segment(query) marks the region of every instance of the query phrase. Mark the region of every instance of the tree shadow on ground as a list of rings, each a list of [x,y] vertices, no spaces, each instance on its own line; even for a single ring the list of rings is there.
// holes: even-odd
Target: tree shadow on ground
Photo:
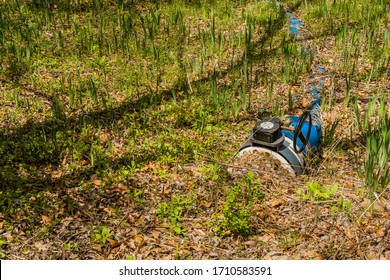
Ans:
[[[6,128],[0,131],[0,188],[4,191],[17,188],[22,194],[30,194],[38,191],[50,189],[51,190],[76,187],[84,180],[89,180],[92,174],[96,173],[96,166],[91,166],[74,171],[54,179],[42,170],[49,165],[54,168],[60,166],[64,159],[62,151],[66,148],[66,141],[56,139],[59,133],[66,135],[67,131],[80,135],[83,125],[90,125],[95,127],[106,128],[122,119],[124,115],[134,112],[142,113],[146,109],[160,104],[164,101],[173,99],[173,92],[189,90],[187,81],[183,81],[168,90],[157,92],[150,92],[141,96],[135,100],[129,100],[110,108],[100,109],[64,118],[62,114],[56,114],[51,118],[39,122],[29,121],[25,124],[15,129]],[[286,23],[285,15],[281,12],[274,23],[258,41],[254,43],[253,49],[249,49],[247,55],[253,64],[259,63],[268,59],[276,51],[276,47],[262,52],[255,52],[256,47],[264,45],[270,37],[275,36],[283,27]],[[132,161],[136,164],[143,164],[157,159],[159,155],[145,151],[140,151],[137,155],[128,153],[116,159],[105,158],[107,166],[112,170],[117,170]],[[230,72],[239,69],[244,64],[244,56],[235,65],[233,69],[228,69],[218,74],[221,78],[225,76]],[[21,166],[29,166],[29,170],[35,170],[35,174],[20,174]],[[208,81],[209,77],[205,77],[193,83],[194,87]],[[290,12],[299,7],[300,3],[290,8]],[[49,4],[54,1],[42,1]],[[50,99],[53,107],[55,101]]]

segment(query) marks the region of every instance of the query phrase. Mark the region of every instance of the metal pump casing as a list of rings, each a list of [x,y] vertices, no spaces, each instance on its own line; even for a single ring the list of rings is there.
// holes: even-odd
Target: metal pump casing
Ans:
[[[247,152],[255,151],[268,153],[270,155],[275,159],[281,162],[282,166],[289,172],[297,174],[302,174],[304,171],[304,157],[307,153],[306,149],[309,147],[311,151],[317,150],[319,145],[321,134],[321,126],[311,125],[306,121],[303,125],[301,130],[304,135],[309,135],[308,143],[308,147],[303,147],[304,145],[300,139],[296,139],[296,146],[304,152],[298,153],[293,146],[294,132],[282,128],[282,121],[276,118],[271,118],[257,122],[254,128],[250,134],[249,140],[242,145],[239,150],[237,155],[238,157],[242,156]],[[293,116],[289,116],[291,123],[291,125],[294,129],[297,125],[299,117]],[[310,133],[307,132],[310,128]]]

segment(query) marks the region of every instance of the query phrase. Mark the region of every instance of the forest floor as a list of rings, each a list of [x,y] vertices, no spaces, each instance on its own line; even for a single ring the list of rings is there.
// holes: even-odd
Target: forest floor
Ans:
[[[0,85],[0,259],[350,259],[390,259],[390,185],[381,171],[368,169],[370,126],[374,132],[384,115],[390,116],[389,74],[390,48],[389,24],[390,6],[387,1],[347,1],[343,4],[330,1],[279,1],[285,9],[294,13],[305,24],[305,39],[295,41],[288,33],[288,18],[270,1],[146,1],[143,5],[127,1],[100,1],[10,1],[0,3],[0,50],[1,54]],[[292,175],[271,159],[257,155],[240,158],[233,157],[244,142],[257,120],[272,116],[299,115],[312,99],[310,91],[316,64],[325,69],[322,108],[323,139],[320,151],[307,157],[305,175]],[[313,56],[303,54],[302,48],[314,49]]]

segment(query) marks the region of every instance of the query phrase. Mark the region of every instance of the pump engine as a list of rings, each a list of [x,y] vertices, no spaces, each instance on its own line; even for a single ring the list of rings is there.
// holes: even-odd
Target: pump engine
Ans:
[[[305,158],[309,151],[314,152],[318,150],[322,133],[320,117],[321,117],[320,103],[317,99],[307,108],[303,112],[300,116],[287,116],[284,122],[277,118],[270,118],[263,120],[257,122],[251,132],[249,138],[239,149],[236,157],[243,157],[248,152],[257,151],[261,153],[267,153],[280,162],[284,168],[292,173],[299,174],[304,173],[305,167]]]

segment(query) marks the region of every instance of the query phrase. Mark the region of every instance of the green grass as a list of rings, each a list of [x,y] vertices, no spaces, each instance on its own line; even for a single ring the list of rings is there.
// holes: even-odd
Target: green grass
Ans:
[[[347,151],[357,155],[351,172],[354,180],[360,180],[369,191],[371,198],[387,189],[390,180],[388,139],[389,101],[388,87],[390,55],[389,2],[384,0],[304,1],[278,1],[287,9],[297,13],[307,27],[313,46],[320,48],[321,56],[303,52],[302,42],[292,39],[288,34],[288,19],[273,1],[247,0],[225,1],[181,0],[163,1],[85,0],[63,1],[42,0],[38,1],[0,1],[0,213],[6,225],[13,228],[15,217],[24,217],[22,230],[37,233],[43,215],[54,221],[48,228],[47,235],[64,218],[80,215],[88,209],[109,209],[99,198],[112,199],[112,190],[118,190],[135,211],[146,211],[161,218],[176,234],[185,234],[184,220],[190,217],[194,219],[221,215],[226,218],[210,226],[222,235],[227,232],[244,235],[257,234],[252,223],[254,205],[263,203],[261,199],[254,199],[247,205],[248,194],[244,183],[235,181],[219,169],[219,164],[228,162],[246,137],[260,111],[283,115],[297,110],[296,96],[304,96],[313,63],[325,64],[328,78],[324,92],[324,111],[331,114],[337,104],[346,114],[326,123],[324,150],[344,156],[345,151],[333,150],[341,130],[352,136],[346,140],[357,146]],[[90,222],[89,227],[95,229],[90,237],[93,243],[107,244],[106,239],[115,235],[116,225]],[[285,248],[296,243],[301,235],[285,235]],[[213,201],[213,214],[200,208],[205,199]],[[66,251],[77,251],[81,244],[68,242],[64,244]],[[118,217],[127,209],[123,206],[111,212]],[[332,174],[326,174],[325,181],[328,186],[333,184]],[[186,200],[189,195],[196,198],[190,203]],[[181,177],[183,186],[178,183],[177,175]],[[200,211],[187,211],[190,206]],[[144,178],[154,178],[152,183]]]

